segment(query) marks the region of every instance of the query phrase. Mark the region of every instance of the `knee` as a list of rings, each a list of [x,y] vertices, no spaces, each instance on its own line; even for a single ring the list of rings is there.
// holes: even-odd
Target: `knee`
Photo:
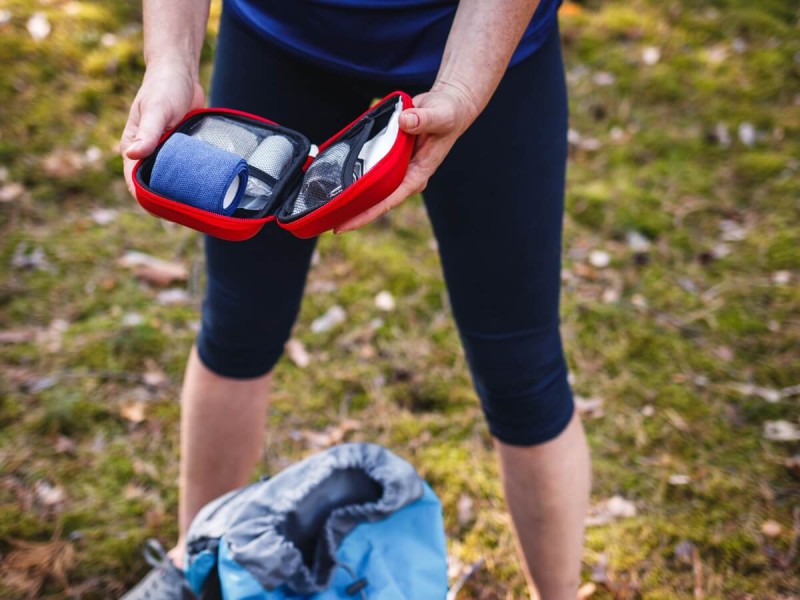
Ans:
[[[271,371],[283,353],[283,349],[291,329],[291,320],[287,326],[274,316],[251,305],[251,303],[209,292],[203,305],[200,331],[197,340],[197,349],[202,362],[211,370],[219,375],[234,378],[249,378],[261,376]]]
[[[462,334],[473,380],[491,433],[501,442],[517,446],[530,446],[543,443],[556,437],[568,426],[574,411],[574,402],[567,378],[568,371],[562,350],[558,327],[545,334],[534,331],[491,337]]]

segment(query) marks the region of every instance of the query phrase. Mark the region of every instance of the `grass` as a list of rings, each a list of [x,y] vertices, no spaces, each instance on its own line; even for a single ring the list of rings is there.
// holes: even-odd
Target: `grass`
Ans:
[[[800,44],[797,6],[780,0],[706,2],[596,1],[571,6],[561,21],[571,98],[571,154],[568,177],[562,326],[577,394],[602,399],[602,415],[587,415],[586,424],[594,457],[594,505],[618,494],[635,505],[637,514],[588,528],[583,577],[598,586],[591,598],[791,598],[800,588],[797,559],[785,561],[794,537],[792,512],[798,505],[797,443],[770,441],[763,434],[767,421],[800,421],[797,395],[776,393],[800,382],[800,175]],[[130,2],[6,1],[11,17],[0,25],[0,192],[14,200],[0,202],[0,332],[16,332],[0,345],[0,567],[0,597],[112,597],[135,582],[147,569],[140,553],[143,540],[155,536],[167,543],[175,537],[178,395],[184,360],[195,335],[202,290],[202,252],[198,235],[146,216],[126,194],[115,146],[142,72],[140,15]],[[468,564],[483,556],[487,563],[466,585],[459,598],[522,598],[524,594],[491,446],[467,373],[450,315],[431,234],[419,199],[411,199],[382,222],[354,235],[323,237],[295,335],[310,353],[311,366],[303,370],[284,357],[278,367],[261,472],[273,472],[311,452],[304,432],[326,430],[350,416],[361,423],[346,439],[383,442],[413,462],[442,497],[452,562]],[[183,263],[189,268],[189,305],[163,305],[152,289],[115,264],[131,248]],[[347,322],[328,333],[312,334],[308,324],[335,303],[346,308]],[[53,29],[44,41],[34,42],[24,26],[35,10],[45,13]],[[379,312],[373,299],[382,289],[394,294],[397,309]],[[114,209],[116,220],[100,226],[91,214],[99,207]],[[608,268],[592,266],[593,250],[610,254]],[[22,574],[7,569],[22,554],[32,562]],[[458,517],[463,497],[473,500],[472,515]],[[632,231],[648,239],[647,248],[630,246]],[[212,35],[204,52],[204,79],[208,79]],[[49,547],[63,559],[36,562]],[[22,552],[19,542],[39,544]]]

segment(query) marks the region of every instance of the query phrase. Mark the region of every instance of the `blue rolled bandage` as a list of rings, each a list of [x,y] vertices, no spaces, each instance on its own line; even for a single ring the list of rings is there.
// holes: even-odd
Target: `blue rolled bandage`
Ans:
[[[181,133],[174,133],[162,146],[155,160],[150,179],[150,187],[161,195],[217,214],[230,215],[237,209],[245,192],[248,174],[247,162],[244,158]]]

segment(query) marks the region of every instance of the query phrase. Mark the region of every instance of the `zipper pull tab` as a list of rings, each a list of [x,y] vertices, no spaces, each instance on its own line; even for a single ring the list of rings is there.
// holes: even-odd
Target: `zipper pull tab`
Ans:
[[[319,148],[317,145],[313,144],[310,147],[310,148],[308,156],[311,158],[315,158],[319,153]]]

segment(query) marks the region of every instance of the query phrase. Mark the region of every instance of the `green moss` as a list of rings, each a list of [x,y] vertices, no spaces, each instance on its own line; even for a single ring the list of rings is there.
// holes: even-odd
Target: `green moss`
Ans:
[[[788,230],[776,233],[770,241],[766,254],[767,268],[771,270],[788,269],[800,269],[800,236],[797,231]]]
[[[774,403],[737,391],[743,382],[778,390],[800,382],[798,315],[798,147],[796,7],[782,0],[717,0],[701,7],[687,1],[581,2],[582,14],[561,19],[570,89],[571,127],[602,146],[595,153],[576,148],[569,161],[565,237],[564,338],[578,393],[603,398],[604,415],[585,421],[594,455],[594,503],[618,493],[635,502],[640,515],[588,529],[584,580],[603,553],[609,558],[608,575],[621,586],[633,581],[644,598],[684,598],[693,595],[693,568],[675,557],[675,547],[686,539],[695,545],[703,563],[705,598],[788,596],[800,585],[795,573],[778,569],[764,554],[758,528],[769,517],[790,530],[797,482],[783,465],[793,449],[763,439],[763,421],[800,419],[791,398]],[[196,300],[187,307],[159,306],[155,290],[115,264],[131,248],[184,263],[202,272],[202,241],[198,235],[147,216],[130,199],[120,179],[121,161],[114,149],[142,74],[140,4],[97,0],[42,8],[26,0],[8,0],[12,21],[0,27],[0,160],[8,169],[8,180],[25,185],[25,200],[0,204],[0,330],[32,328],[44,333],[56,317],[70,323],[60,339],[0,344],[0,423],[0,458],[8,468],[0,479],[0,553],[9,538],[48,541],[56,527],[73,536],[78,559],[68,578],[86,599],[118,597],[148,569],[139,552],[145,538],[156,536],[169,545],[176,534],[179,396],[183,365],[194,338],[203,279],[189,282]],[[524,596],[492,446],[453,325],[431,231],[418,197],[360,233],[319,239],[319,257],[293,336],[304,341],[312,360],[305,370],[284,358],[275,371],[268,440],[260,472],[273,472],[311,452],[303,432],[334,430],[344,416],[360,421],[345,439],[382,442],[410,459],[441,496],[451,554],[469,563],[483,556],[488,561],[460,593],[466,599]],[[150,390],[145,422],[133,426],[118,414],[120,400],[156,368],[167,373],[167,383]],[[98,164],[61,177],[46,176],[41,163],[54,149],[83,153],[90,144],[104,152]],[[24,497],[40,478],[63,486],[67,500],[56,515],[24,509]],[[347,321],[324,335],[310,332],[310,322],[335,303],[346,307]],[[12,266],[19,243],[43,248],[49,267],[30,271]],[[45,10],[54,28],[46,41],[34,42],[24,25],[35,10]],[[746,228],[745,240],[727,241],[728,256],[712,258],[722,240],[721,220],[732,220]],[[607,247],[615,258],[607,269],[586,269],[586,251]],[[646,256],[635,256],[624,240],[631,229],[652,241]],[[100,205],[119,211],[113,224],[96,225],[89,214]],[[382,289],[390,291],[398,304],[393,312],[378,311],[373,300]],[[736,128],[747,121],[760,132],[753,146],[742,145]],[[458,501],[465,496],[473,501],[473,518],[459,521]],[[641,53],[647,45],[660,48],[660,61],[644,66]],[[208,82],[213,40],[204,43],[202,77]],[[65,593],[49,581],[41,597],[59,599]],[[718,122],[729,128],[730,146],[714,137]],[[49,376],[57,384],[31,393],[30,386]],[[686,487],[668,482],[676,472],[691,476]],[[612,73],[612,85],[598,85],[597,72]],[[123,325],[129,314],[141,315],[141,325]],[[774,281],[779,270],[789,270],[788,284]],[[601,588],[592,599],[609,600],[615,595]],[[773,543],[785,552],[785,535]]]
[[[34,429],[47,434],[75,435],[88,433],[108,418],[109,414],[107,408],[92,402],[84,397],[76,390],[61,390],[58,386],[43,393],[41,397],[41,407],[31,424]]]
[[[785,169],[787,162],[787,157],[783,154],[771,152],[748,152],[738,157],[736,161],[736,171],[737,175],[742,182],[748,184],[761,184],[766,183],[772,178],[778,175]]]

